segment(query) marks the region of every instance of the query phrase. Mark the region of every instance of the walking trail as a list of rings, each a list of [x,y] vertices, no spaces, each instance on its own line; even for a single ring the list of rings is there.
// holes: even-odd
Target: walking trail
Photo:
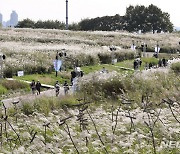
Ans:
[[[41,95],[33,94],[32,93],[30,94],[24,95],[11,98],[1,100],[1,102],[3,102],[6,108],[13,107],[13,103],[20,101],[19,102],[17,105],[19,106],[22,105],[22,102],[26,102],[34,100],[38,98],[45,97],[43,96],[50,97],[55,97],[55,89],[48,89],[50,90],[43,91],[39,94]],[[60,96],[64,95],[64,89],[62,86],[60,89],[60,92],[58,97],[62,97]]]
[[[6,108],[13,107],[13,103],[19,101],[18,105],[21,105],[23,101],[24,103],[26,100],[26,102],[34,100],[38,98],[44,97],[44,96],[48,97],[52,97],[54,96],[55,98],[55,89],[51,89],[55,87],[51,86],[52,85],[42,85],[45,87],[52,88],[50,89],[45,91],[42,91],[40,95],[33,94],[29,94],[16,97],[12,98],[6,99],[1,100],[1,102],[3,102]],[[159,71],[160,72],[168,72],[171,64],[175,62],[180,62],[180,58],[176,58],[178,59],[175,59],[168,61],[168,65],[167,67],[155,68],[141,71],[144,76],[148,76],[148,74],[152,74],[151,73]],[[61,86],[59,96],[57,97],[62,97],[60,96],[64,95],[64,88],[62,87]],[[72,93],[71,89],[69,92]],[[26,81],[24,82],[28,82],[28,83],[30,82]],[[125,69],[124,67],[123,69]],[[126,69],[128,69],[127,67]],[[12,80],[11,78],[10,80]]]

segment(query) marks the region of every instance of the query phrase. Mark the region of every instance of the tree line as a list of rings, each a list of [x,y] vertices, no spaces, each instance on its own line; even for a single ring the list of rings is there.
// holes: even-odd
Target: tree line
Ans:
[[[152,31],[153,33],[156,32],[162,32],[160,31],[168,32],[172,32],[173,30],[173,25],[170,20],[170,16],[167,12],[162,12],[162,10],[156,6],[152,4],[147,7],[140,5],[133,6],[131,5],[126,9],[126,13],[123,17],[117,14],[114,16],[106,16],[89,19],[84,19],[77,23],[73,23],[69,25],[69,30],[73,30],[92,31],[97,31],[95,30],[106,31],[125,30],[131,32],[136,32],[140,30],[144,33]],[[35,22],[29,19],[25,19],[22,21],[20,21],[16,27],[21,28],[34,28],[55,29],[65,29],[65,26],[66,27],[64,22],[50,20],[44,21],[38,20],[40,21]]]

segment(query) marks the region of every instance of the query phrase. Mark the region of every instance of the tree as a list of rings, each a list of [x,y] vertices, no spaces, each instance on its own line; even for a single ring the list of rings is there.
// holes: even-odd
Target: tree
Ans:
[[[27,18],[27,19],[22,20],[24,21],[19,21],[16,27],[19,28],[35,28],[35,22]]]
[[[96,30],[109,31],[122,30],[123,28],[123,24],[122,26],[123,21],[123,17],[117,14],[114,16],[107,16],[99,17],[92,19],[85,19],[80,22],[79,23],[80,29],[83,30],[87,31],[88,30],[94,30],[92,31]]]
[[[151,31],[155,32],[155,31],[159,32],[164,31],[168,31],[172,32],[173,30],[173,25],[170,21],[170,17],[168,13],[162,12],[158,7],[151,4],[147,7],[143,6],[130,6],[126,9],[126,13],[124,17],[125,21],[124,19],[125,30],[127,30],[131,32],[140,30],[143,32],[147,32]]]
[[[146,14],[146,10],[145,6],[129,6],[126,10],[126,14],[124,18],[124,22],[125,26],[124,25],[124,30],[126,30],[130,32],[141,30],[144,31],[145,23]]]
[[[74,31],[80,30],[80,28],[79,23],[73,23],[69,25],[69,30],[73,30]]]

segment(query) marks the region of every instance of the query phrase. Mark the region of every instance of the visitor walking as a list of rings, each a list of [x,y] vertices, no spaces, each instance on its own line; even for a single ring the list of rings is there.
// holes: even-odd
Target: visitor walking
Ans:
[[[73,85],[73,80],[76,76],[76,73],[74,69],[72,72],[71,70],[71,85]]]
[[[38,80],[36,84],[37,95],[39,95],[41,90],[41,84],[39,80]]]
[[[56,81],[55,86],[56,97],[59,95],[60,85],[58,81]]]
[[[35,94],[36,86],[35,81],[33,79],[31,83],[30,84],[30,85],[32,92],[32,94]]]
[[[63,85],[64,89],[64,93],[65,95],[68,94],[69,87],[67,81],[65,81]]]

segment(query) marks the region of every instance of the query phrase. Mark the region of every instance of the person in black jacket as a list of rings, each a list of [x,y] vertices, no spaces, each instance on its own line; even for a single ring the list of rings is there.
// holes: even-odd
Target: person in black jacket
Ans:
[[[76,76],[76,72],[73,70],[71,73],[71,85],[73,85],[73,80]]]
[[[33,79],[31,83],[30,84],[30,85],[32,92],[32,94],[35,94],[36,86],[35,81]]]
[[[36,84],[37,95],[39,95],[41,90],[40,91],[41,87],[41,84],[39,80],[38,80]]]

